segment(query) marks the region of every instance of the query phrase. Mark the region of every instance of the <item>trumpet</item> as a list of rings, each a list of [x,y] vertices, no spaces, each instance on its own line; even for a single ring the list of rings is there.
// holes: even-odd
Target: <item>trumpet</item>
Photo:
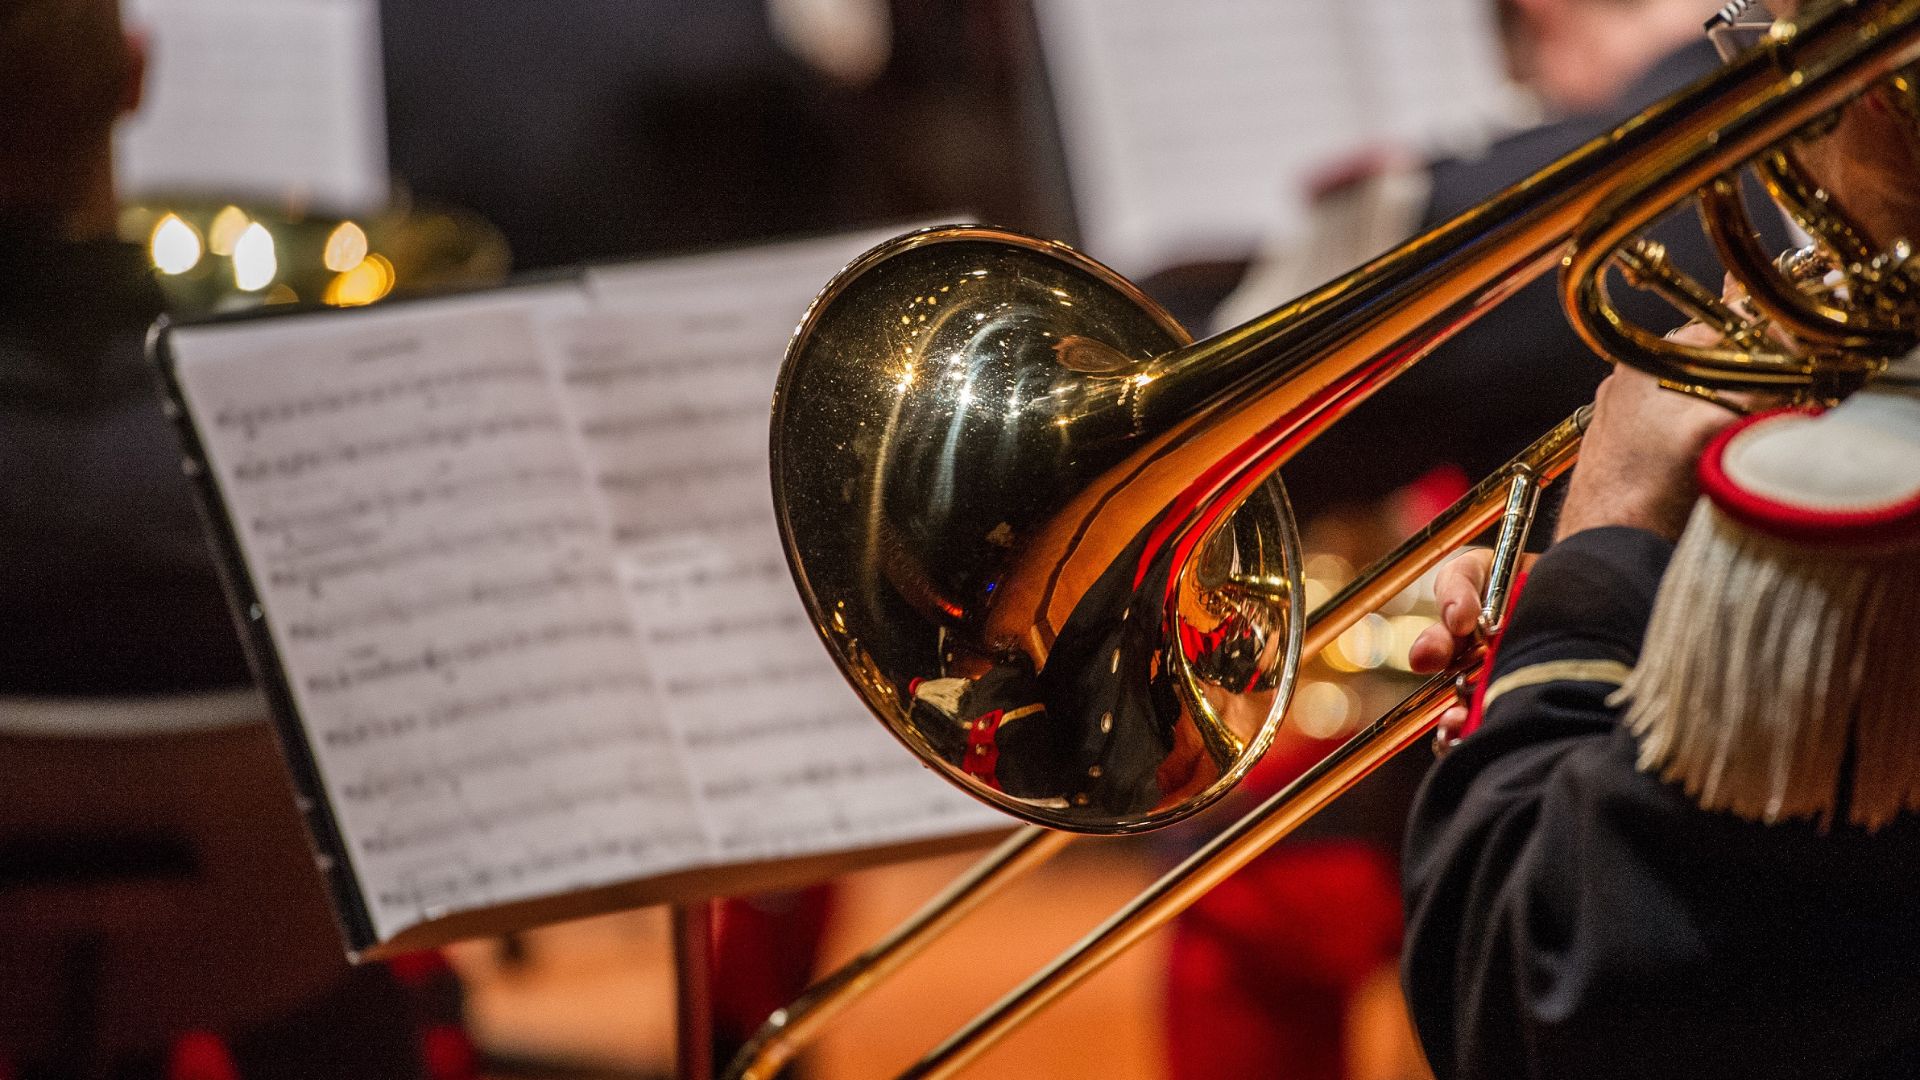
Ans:
[[[1920,60],[1920,0],[1855,0],[1780,23],[1747,54],[1491,200],[1275,311],[1197,343],[1127,280],[1069,247],[1003,230],[963,225],[914,232],[867,252],[820,292],[791,341],[772,412],[773,490],[790,567],[822,641],[865,704],[912,753],[966,792],[1030,824],[907,925],[772,1019],[727,1075],[768,1077],[831,1015],[995,889],[1061,848],[1069,834],[1127,834],[1161,827],[1200,812],[1233,788],[1276,737],[1299,663],[1469,539],[1497,525],[1495,571],[1480,624],[1493,633],[1543,489],[1574,464],[1586,414],[1573,415],[1332,599],[1304,613],[1298,534],[1275,470],[1328,426],[1514,290],[1559,266],[1568,317],[1601,355],[1648,369],[1673,388],[1707,396],[1750,388],[1830,399],[1856,388],[1914,342],[1920,287],[1904,242],[1880,252],[1795,161],[1791,144],[1867,88],[1885,83],[1912,109],[1911,65]],[[904,1075],[950,1076],[1003,1034],[1173,916],[1430,728],[1480,662],[1464,656],[1215,839]],[[1738,309],[1672,268],[1637,232],[1689,198],[1751,301]],[[1717,346],[1681,346],[1625,319],[1609,297],[1614,274],[1723,332]],[[1735,179],[1748,165],[1814,244],[1777,261],[1758,252]]]

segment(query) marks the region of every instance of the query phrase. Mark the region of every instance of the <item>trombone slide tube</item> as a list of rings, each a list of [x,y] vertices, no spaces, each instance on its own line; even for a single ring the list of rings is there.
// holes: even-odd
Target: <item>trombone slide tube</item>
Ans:
[[[902,1077],[916,1080],[949,1077],[1032,1016],[1195,903],[1201,896],[1289,833],[1396,754],[1429,733],[1442,712],[1454,702],[1455,680],[1477,676],[1485,652],[1476,650],[1436,676],[1176,867],[1090,934],[925,1057]],[[1563,476],[1574,464],[1592,409],[1584,406],[1539,439],[1311,614],[1305,632],[1307,654],[1315,653],[1477,534],[1514,513],[1535,514],[1541,488]],[[1524,486],[1531,494],[1516,500],[1514,492]]]
[[[1577,460],[1579,446],[1591,414],[1591,408],[1583,406],[1442,512],[1395,550],[1362,571],[1353,581],[1310,613],[1304,636],[1303,656],[1315,655],[1371,611],[1376,610],[1452,553],[1497,523],[1521,512],[1530,523],[1537,506],[1537,496],[1516,507],[1513,490],[1517,479],[1526,478],[1535,490],[1560,478]]]
[[[1432,678],[1406,699],[1168,873],[1066,953],[901,1075],[916,1080],[952,1077],[997,1041],[1200,899],[1204,895],[1393,756],[1430,732],[1442,711],[1453,703],[1452,680],[1478,669],[1477,657]]]
[[[1050,859],[1075,838],[1074,834],[1025,825],[1017,830],[886,937],[809,988],[793,1002],[774,1013],[738,1053],[724,1075],[725,1080],[770,1080],[799,1052],[814,1041],[829,1022],[892,975],[996,893]]]

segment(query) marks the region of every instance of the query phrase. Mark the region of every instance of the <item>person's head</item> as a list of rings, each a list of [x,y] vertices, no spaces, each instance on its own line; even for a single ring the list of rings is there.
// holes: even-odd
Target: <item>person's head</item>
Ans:
[[[142,48],[123,32],[116,0],[0,0],[0,70],[6,93],[0,108],[0,217],[37,219],[70,232],[97,232],[112,225],[111,142],[114,121],[137,106],[144,67]]]
[[[1604,108],[1622,94],[1632,82],[1670,52],[1701,36],[1703,23],[1719,5],[1711,0],[1498,0],[1498,12],[1513,78],[1534,90],[1553,112],[1577,112]]]

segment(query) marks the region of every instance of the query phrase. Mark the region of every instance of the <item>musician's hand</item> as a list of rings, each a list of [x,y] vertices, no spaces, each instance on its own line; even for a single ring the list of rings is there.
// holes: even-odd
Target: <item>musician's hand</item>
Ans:
[[[1644,529],[1670,539],[1678,539],[1698,495],[1694,468],[1710,439],[1738,417],[1729,409],[1694,397],[1661,389],[1654,377],[1624,365],[1618,365],[1597,391],[1592,419],[1559,517],[1556,540],[1590,528],[1618,525]],[[1684,343],[1710,344],[1718,339],[1714,331],[1695,324],[1674,333],[1673,339]]]
[[[1416,637],[1409,650],[1409,666],[1416,672],[1429,674],[1441,671],[1457,658],[1478,646],[1477,622],[1483,603],[1493,555],[1490,549],[1477,548],[1463,551],[1441,566],[1435,577],[1434,590],[1440,618]],[[1448,708],[1437,721],[1441,745],[1457,737],[1468,716],[1468,709],[1463,703]]]
[[[1460,653],[1474,644],[1477,619],[1482,605],[1493,554],[1489,548],[1470,548],[1460,552],[1441,565],[1435,576],[1434,591],[1440,618],[1416,637],[1409,650],[1409,665],[1416,673],[1431,674],[1441,670]]]

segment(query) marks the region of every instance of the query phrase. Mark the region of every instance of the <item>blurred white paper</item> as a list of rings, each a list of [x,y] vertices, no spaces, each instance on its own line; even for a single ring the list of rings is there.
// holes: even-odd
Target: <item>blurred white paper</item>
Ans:
[[[147,37],[150,56],[143,107],[120,126],[116,151],[116,178],[126,195],[208,195],[358,213],[385,205],[389,191],[378,9],[374,0],[127,0],[128,26]]]
[[[1345,159],[1382,146],[1425,150],[1471,143],[1488,135],[1512,108],[1488,0],[1342,0],[1193,0],[1176,5],[1153,0],[1035,0],[1069,165],[1070,181],[1086,250],[1128,273],[1142,274],[1182,262],[1246,255],[1263,236],[1302,225],[1308,177]]]

